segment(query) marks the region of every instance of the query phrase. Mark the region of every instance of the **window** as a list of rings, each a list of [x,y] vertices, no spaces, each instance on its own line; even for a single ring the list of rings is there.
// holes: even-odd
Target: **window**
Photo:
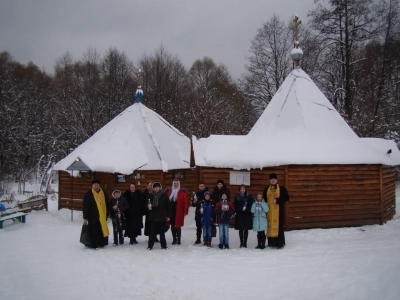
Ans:
[[[93,179],[92,172],[90,171],[79,171],[81,177],[79,178],[84,178]]]
[[[239,185],[243,184],[247,186],[250,186],[250,172],[243,172],[231,171],[230,174],[230,185]]]
[[[119,183],[125,183],[126,181],[126,176],[122,174],[117,174],[116,177],[116,182]]]
[[[174,171],[174,179],[184,179],[185,175],[184,177],[185,174],[184,171],[180,170],[181,171]]]
[[[136,172],[138,173],[134,173],[129,176],[130,179],[134,179],[138,180],[141,179],[145,179],[145,174],[143,173]]]

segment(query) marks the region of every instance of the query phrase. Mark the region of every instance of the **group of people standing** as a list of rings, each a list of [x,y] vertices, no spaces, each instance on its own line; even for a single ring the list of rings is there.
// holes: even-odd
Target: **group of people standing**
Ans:
[[[109,233],[107,225],[107,218],[111,217],[113,228],[113,236],[114,240],[113,245],[116,246],[124,244],[124,237],[128,237],[130,245],[138,244],[137,237],[142,235],[142,229],[144,228],[144,235],[149,236],[148,245],[148,249],[151,250],[156,242],[160,242],[162,249],[167,249],[167,245],[165,237],[165,233],[170,227],[173,239],[172,245],[181,245],[181,228],[184,224],[184,218],[188,213],[188,199],[186,190],[180,187],[180,181],[175,179],[171,187],[162,192],[162,184],[158,182],[148,182],[145,190],[143,193],[139,191],[134,183],[130,184],[129,189],[122,194],[120,190],[116,188],[111,194],[110,200],[100,187],[100,182],[97,178],[92,181],[92,187],[85,195],[83,201],[83,212],[84,224],[88,225],[91,244],[90,247],[94,249],[98,249],[108,245],[108,239]],[[143,226],[143,216],[146,216],[145,221],[145,225]],[[156,238],[159,234],[160,239]]]
[[[263,191],[258,193],[255,199],[249,194],[245,185],[240,185],[237,194],[234,198],[233,204],[230,200],[230,192],[223,180],[218,180],[212,192],[209,192],[204,183],[200,183],[198,191],[192,195],[192,206],[195,207],[196,235],[196,239],[195,244],[201,244],[201,237],[203,232],[203,246],[211,246],[212,237],[216,237],[216,228],[218,225],[219,231],[219,242],[218,247],[221,249],[229,249],[229,229],[231,224],[234,224],[234,228],[239,231],[240,248],[247,248],[247,242],[250,229],[257,232],[257,244],[256,249],[262,249],[266,248],[266,242],[268,237],[268,247],[281,249],[285,246],[284,225],[285,202],[289,201],[289,195],[286,188],[278,184],[277,174],[271,173],[269,177],[270,184]]]
[[[177,178],[172,182],[172,186],[164,191],[160,182],[147,183],[146,190],[142,193],[137,189],[135,184],[130,184],[129,189],[123,193],[118,189],[114,189],[110,200],[100,187],[99,179],[93,179],[92,187],[85,195],[83,201],[83,213],[84,223],[88,225],[91,244],[90,248],[97,249],[108,244],[108,236],[107,217],[111,217],[113,228],[114,246],[124,245],[124,237],[128,237],[131,245],[138,243],[136,238],[141,235],[144,227],[144,234],[149,237],[147,250],[151,250],[156,242],[160,242],[161,249],[167,249],[165,232],[171,229],[172,239],[172,245],[181,245],[181,231],[184,224],[184,219],[188,212],[188,206],[189,202],[187,190],[180,186],[180,182]],[[268,247],[281,248],[285,246],[284,227],[284,206],[289,197],[286,188],[277,184],[277,176],[274,172],[269,175],[270,184],[264,189],[263,193],[258,193],[255,199],[249,194],[245,185],[240,186],[233,202],[230,201],[230,192],[223,180],[218,180],[212,192],[209,192],[204,183],[200,183],[198,191],[192,195],[191,204],[195,207],[196,237],[195,244],[201,244],[201,237],[203,237],[203,245],[211,247],[212,237],[216,237],[216,227],[219,231],[219,241],[218,248],[223,249],[229,249],[229,225],[234,223],[234,228],[239,231],[240,248],[247,248],[249,229],[257,232],[257,249],[264,249],[268,237]],[[146,216],[144,226],[142,216]],[[160,239],[156,239],[159,234]]]

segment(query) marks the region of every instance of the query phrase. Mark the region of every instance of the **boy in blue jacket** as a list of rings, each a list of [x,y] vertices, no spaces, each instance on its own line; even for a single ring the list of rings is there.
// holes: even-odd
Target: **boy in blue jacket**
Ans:
[[[204,246],[211,247],[212,235],[212,227],[215,219],[214,208],[214,203],[211,199],[211,194],[207,190],[204,194],[204,199],[205,200],[200,203],[200,208],[199,210],[202,217],[201,220],[203,234],[203,238]]]

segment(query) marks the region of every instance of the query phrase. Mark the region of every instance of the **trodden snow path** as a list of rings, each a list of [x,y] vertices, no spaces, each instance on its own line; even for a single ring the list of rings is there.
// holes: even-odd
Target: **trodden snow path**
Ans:
[[[256,250],[256,232],[249,233],[248,249],[239,249],[238,232],[230,229],[230,250],[217,250],[218,239],[213,239],[213,248],[209,249],[201,246],[194,246],[195,232],[193,209],[185,219],[186,225],[182,231],[182,246],[171,246],[171,232],[167,232],[168,251],[162,250],[157,243],[152,251],[146,250],[148,237],[140,236],[138,245],[108,246],[97,251],[88,249],[78,243],[81,227],[81,214],[75,211],[74,222],[70,222],[70,212],[66,210],[33,212],[28,215],[26,224],[16,223],[6,223],[0,233],[0,299],[38,299],[42,300],[65,299],[173,299],[374,299],[400,299],[400,219],[397,215],[393,220],[382,226],[377,225],[352,228],[303,230],[286,232],[286,247],[281,250]]]

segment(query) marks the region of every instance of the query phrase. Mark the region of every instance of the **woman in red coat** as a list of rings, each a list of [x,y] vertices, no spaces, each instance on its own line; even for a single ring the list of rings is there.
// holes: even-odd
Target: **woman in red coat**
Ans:
[[[184,225],[184,218],[188,213],[188,197],[186,189],[180,187],[180,182],[177,178],[173,182],[171,189],[170,187],[165,191],[169,198],[169,202],[171,215],[170,217],[171,231],[173,239],[172,245],[181,244],[181,229]]]

